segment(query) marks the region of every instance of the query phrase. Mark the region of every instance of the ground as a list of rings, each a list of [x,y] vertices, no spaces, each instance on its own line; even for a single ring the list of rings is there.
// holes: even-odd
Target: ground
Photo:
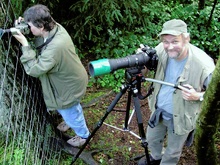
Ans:
[[[110,111],[107,109],[116,97],[118,93],[112,92],[108,90],[104,90],[102,95],[96,98],[95,93],[104,89],[89,88],[87,92],[87,96],[90,95],[94,95],[94,96],[91,102],[84,105],[85,115],[89,128],[92,132],[97,127],[96,125],[98,121],[102,121],[104,116],[108,116],[104,120],[104,122],[95,134],[92,141],[90,143],[87,148],[87,150],[101,149],[105,150],[94,156],[96,160],[102,164],[116,164],[121,164],[132,165],[137,164],[137,160],[134,158],[144,154],[144,149],[141,145],[141,141],[134,135],[130,133],[132,132],[138,136],[140,136],[139,130],[143,130],[146,131],[146,125],[149,118],[150,112],[148,106],[148,102],[146,98],[142,100],[138,99],[140,102],[141,114],[143,126],[144,127],[138,126],[137,121],[136,112],[132,117],[130,116],[131,121],[128,125],[129,131],[125,131],[123,130],[125,122],[126,111],[128,96],[127,91],[116,104],[114,108]],[[178,165],[196,165],[196,156],[194,150],[194,146],[188,147],[185,146],[181,157]],[[134,102],[132,97],[131,104],[131,111]],[[143,91],[143,96],[147,92]],[[111,126],[115,126],[117,128],[112,128]]]

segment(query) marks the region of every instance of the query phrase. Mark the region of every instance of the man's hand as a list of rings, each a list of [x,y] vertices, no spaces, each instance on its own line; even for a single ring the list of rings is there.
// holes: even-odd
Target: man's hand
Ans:
[[[185,85],[184,85],[180,87],[179,87],[182,91],[182,95],[184,100],[191,101],[195,101],[200,100],[201,93],[205,93],[203,92],[199,92],[195,91],[195,90],[191,85],[187,84]]]
[[[144,47],[143,43],[142,45],[141,43],[140,46],[136,51],[136,54],[143,52],[142,50]]]

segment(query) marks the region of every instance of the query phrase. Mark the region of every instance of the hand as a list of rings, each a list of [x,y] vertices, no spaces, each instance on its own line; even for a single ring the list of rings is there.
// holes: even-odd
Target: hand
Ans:
[[[196,91],[195,90],[191,85],[187,84],[180,87],[180,88],[182,91],[182,95],[184,100],[191,101],[199,100],[200,96],[200,93]]]
[[[23,45],[21,46],[28,46],[28,42],[25,36],[21,33],[19,29],[13,28],[14,34],[13,36]],[[23,21],[24,21],[24,18],[20,17],[16,20],[15,21],[15,26],[19,24]]]
[[[147,67],[145,65],[144,67],[141,71],[142,75],[145,77],[147,77],[148,71]]]
[[[21,30],[15,29],[14,29],[16,32],[17,33],[13,35],[22,45],[23,46],[28,46],[28,42],[26,38],[20,31]]]
[[[14,24],[17,25],[24,21],[24,18],[23,17],[19,17],[17,20],[16,19]]]
[[[144,47],[143,43],[142,45],[141,43],[140,46],[136,51],[136,54],[143,52],[142,50]]]

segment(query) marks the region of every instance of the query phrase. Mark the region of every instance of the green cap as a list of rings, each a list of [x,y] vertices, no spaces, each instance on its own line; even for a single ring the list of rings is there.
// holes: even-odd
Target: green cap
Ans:
[[[187,33],[187,26],[185,22],[179,19],[174,19],[170,20],[166,22],[163,24],[163,28],[161,32],[160,34],[159,32],[159,36],[163,35],[164,34],[177,35],[179,35],[183,33]]]

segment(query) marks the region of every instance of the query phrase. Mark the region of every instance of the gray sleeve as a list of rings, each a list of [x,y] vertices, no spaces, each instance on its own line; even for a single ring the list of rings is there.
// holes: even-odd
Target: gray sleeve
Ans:
[[[203,84],[203,90],[206,90],[210,82],[212,77],[212,73],[210,74],[209,75],[205,80]]]

